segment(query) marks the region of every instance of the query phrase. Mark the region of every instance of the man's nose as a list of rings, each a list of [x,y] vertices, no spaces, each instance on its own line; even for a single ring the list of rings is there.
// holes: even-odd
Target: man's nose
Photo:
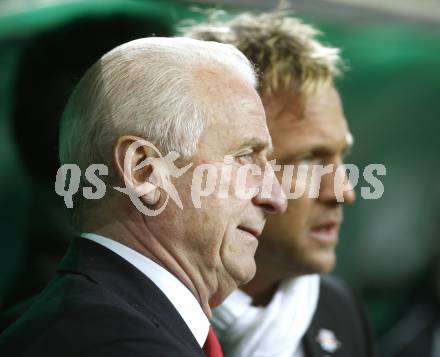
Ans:
[[[356,199],[356,195],[354,189],[347,176],[345,174],[345,179],[348,183],[350,185],[350,189],[346,191],[343,192],[344,203],[348,204],[352,204],[355,200]]]
[[[320,189],[319,194],[319,200],[325,203],[338,203],[351,204],[355,201],[356,197],[355,191],[346,174],[345,170],[341,170],[339,171],[335,170],[332,174],[328,174],[322,177]],[[342,178],[337,178],[336,175],[342,175]],[[340,201],[341,195],[343,200],[344,201]],[[338,192],[342,194],[337,195]]]
[[[260,206],[264,210],[265,214],[275,215],[276,214],[281,214],[285,212],[287,208],[287,200],[283,190],[276,176],[272,173],[273,177],[272,188],[270,192],[264,192],[267,191],[261,188],[256,196],[254,196],[252,200],[255,205]]]

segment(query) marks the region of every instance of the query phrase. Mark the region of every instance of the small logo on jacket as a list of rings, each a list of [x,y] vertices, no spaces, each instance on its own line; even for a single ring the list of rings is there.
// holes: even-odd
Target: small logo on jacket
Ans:
[[[341,343],[336,337],[333,331],[326,329],[320,329],[316,338],[316,342],[320,345],[321,349],[326,352],[333,353],[338,349],[340,348],[341,344]]]

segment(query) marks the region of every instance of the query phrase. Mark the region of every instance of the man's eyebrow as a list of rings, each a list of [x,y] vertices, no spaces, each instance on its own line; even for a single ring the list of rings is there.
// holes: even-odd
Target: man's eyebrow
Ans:
[[[271,140],[269,142],[255,137],[250,137],[252,138],[246,138],[237,146],[232,149],[231,152],[236,153],[237,153],[244,150],[244,149],[251,148],[256,151],[261,151],[265,149],[267,150],[267,155],[269,155],[273,152],[273,148]]]

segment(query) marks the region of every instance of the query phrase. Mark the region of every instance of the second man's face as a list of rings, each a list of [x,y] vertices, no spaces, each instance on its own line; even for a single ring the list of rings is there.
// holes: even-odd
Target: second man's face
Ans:
[[[342,204],[336,201],[334,172],[322,176],[316,198],[310,198],[308,193],[313,165],[332,165],[337,166],[343,164],[343,157],[351,144],[351,137],[349,133],[338,93],[332,85],[301,100],[293,86],[288,90],[263,97],[269,129],[273,141],[274,149],[273,157],[278,165],[294,165],[294,173],[289,192],[294,192],[296,185],[300,184],[299,172],[295,175],[296,168],[300,165],[307,166],[308,175],[305,181],[305,193],[299,198],[289,199],[286,213],[269,219],[264,230],[257,253],[257,267],[269,274],[279,274],[280,278],[303,274],[327,272],[332,269],[335,263],[335,248],[338,242],[339,228],[343,218]],[[344,192],[344,203],[352,203],[355,197],[353,191]],[[280,183],[282,179],[282,172],[278,172]]]

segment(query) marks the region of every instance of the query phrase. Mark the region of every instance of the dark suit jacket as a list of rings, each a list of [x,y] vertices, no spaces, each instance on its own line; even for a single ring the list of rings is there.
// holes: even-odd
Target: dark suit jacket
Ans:
[[[72,243],[55,276],[25,314],[0,335],[0,356],[4,357],[33,356],[80,357],[119,356],[129,357],[144,356],[205,356],[188,327],[165,295],[142,273],[115,253],[96,243],[82,238],[77,238]]]
[[[306,357],[322,357],[326,356],[337,357],[366,357],[375,356],[375,349],[371,331],[361,306],[348,286],[340,280],[334,277],[327,276],[323,276],[321,280],[320,289],[320,294],[317,309],[313,318],[310,326],[303,339],[303,344]],[[326,334],[328,340],[329,333],[323,330],[330,330],[330,339],[340,346],[333,352],[325,351],[325,346],[324,337]]]

